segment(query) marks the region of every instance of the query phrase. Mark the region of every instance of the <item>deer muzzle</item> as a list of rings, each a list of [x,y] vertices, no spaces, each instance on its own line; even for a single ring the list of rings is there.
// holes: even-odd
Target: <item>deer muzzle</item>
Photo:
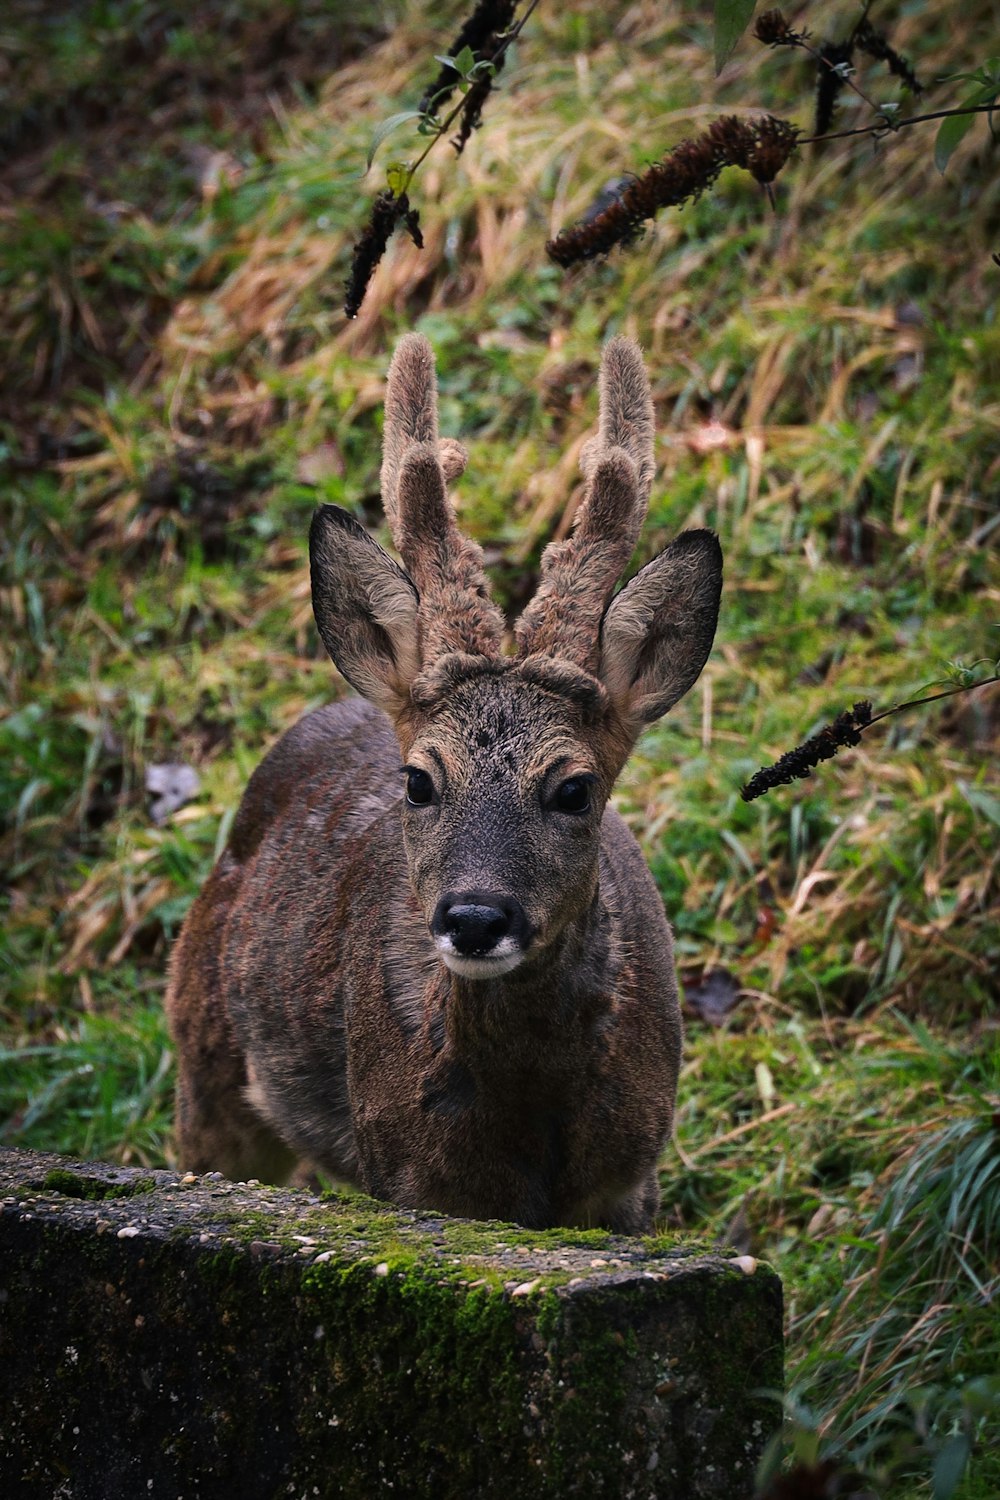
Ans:
[[[523,959],[530,939],[530,925],[522,905],[514,898],[484,891],[448,892],[438,902],[430,926],[439,953],[449,970],[468,978],[489,978],[508,972],[518,966]]]

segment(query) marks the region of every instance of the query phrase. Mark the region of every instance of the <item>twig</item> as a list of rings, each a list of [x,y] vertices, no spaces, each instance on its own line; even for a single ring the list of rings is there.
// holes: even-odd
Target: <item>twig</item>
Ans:
[[[466,99],[464,95],[458,103],[449,113],[412,166],[408,168],[403,191],[407,191],[417,170],[440,139],[447,134],[466,106]],[[523,16],[511,29],[489,61],[495,66],[505,55],[509,47],[518,37],[541,0],[532,0]]]
[[[934,702],[960,693],[972,691],[977,689],[1000,681],[1000,673],[973,683],[956,686],[935,694],[912,700],[907,700],[903,702],[872,716],[865,729],[887,717],[908,708]]]
[[[871,713],[871,704],[866,700],[859,701],[816,734],[780,757],[776,762],[757,771],[741,789],[741,800],[749,802],[778,787],[809,776],[823,760],[831,759],[841,748],[859,745],[863,733],[874,724],[906,709],[939,701],[957,694],[971,691],[1000,681],[1000,673],[989,677],[895,705],[876,714]]]
[[[888,133],[893,133],[908,126],[948,117],[981,113],[995,112],[998,106],[994,103],[963,107],[910,116],[892,123],[887,122],[809,137],[800,137],[797,144],[801,145],[871,134],[881,137]]]
[[[475,81],[433,133],[427,145],[414,162],[398,173],[395,181],[374,199],[367,225],[353,249],[351,269],[345,285],[344,310],[347,317],[354,318],[359,312],[372,277],[397,227],[404,223],[418,249],[423,247],[418,211],[409,204],[408,191],[417,171],[433,148],[461,116],[462,126],[456,149],[460,151],[472,130],[478,125],[491,82],[508,48],[519,35],[541,0],[531,0],[525,14],[505,35],[490,57],[481,60],[492,65],[493,73]]]

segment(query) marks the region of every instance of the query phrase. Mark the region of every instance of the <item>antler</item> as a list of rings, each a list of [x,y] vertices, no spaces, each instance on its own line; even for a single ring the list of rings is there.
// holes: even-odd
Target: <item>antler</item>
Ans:
[[[462,474],[468,457],[459,442],[438,437],[436,381],[432,349],[424,336],[410,333],[399,342],[389,370],[385,407],[383,460],[381,474],[383,506],[397,549],[421,599],[418,614],[421,642],[421,660],[424,667],[451,651],[498,658],[503,628],[503,617],[488,595],[480,547],[460,534],[445,482]]]
[[[607,344],[601,363],[599,431],[585,446],[581,461],[587,484],[569,539],[547,546],[541,560],[542,576],[537,591],[514,628],[519,657],[541,654],[568,659],[592,674],[598,669],[600,624],[615,586],[635,548],[646,511],[654,472],[652,400],[640,350],[633,341],[618,337]]]

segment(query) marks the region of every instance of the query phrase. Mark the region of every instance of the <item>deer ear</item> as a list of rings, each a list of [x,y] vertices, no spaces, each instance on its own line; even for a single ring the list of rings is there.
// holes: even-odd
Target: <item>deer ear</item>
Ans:
[[[612,600],[602,620],[599,674],[620,712],[637,735],[643,726],[662,716],[696,681],[711,650],[717,623],[722,581],[722,552],[716,535],[705,529],[685,532],[639,572]]]
[[[310,532],[310,557],[313,609],[321,639],[337,667],[361,695],[396,719],[407,704],[410,685],[419,671],[418,592],[409,577],[349,513],[334,505],[322,505],[314,515]]]

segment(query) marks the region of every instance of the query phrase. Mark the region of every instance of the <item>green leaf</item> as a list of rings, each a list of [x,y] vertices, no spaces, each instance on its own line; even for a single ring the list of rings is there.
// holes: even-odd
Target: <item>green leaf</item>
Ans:
[[[992,1414],[1000,1404],[1000,1375],[979,1376],[967,1383],[962,1389],[962,1405],[973,1418],[979,1418]]]
[[[957,783],[960,791],[974,811],[978,812],[1000,828],[1000,800],[979,788],[970,785],[960,778]]]
[[[935,164],[940,172],[944,172],[952,155],[975,121],[975,115],[951,116],[942,121],[935,143],[934,152]]]
[[[440,63],[443,67],[453,69],[462,79],[468,79],[477,65],[475,54],[469,46],[464,46],[457,55],[434,55],[434,60]]]
[[[933,1468],[933,1500],[950,1500],[962,1478],[971,1450],[971,1441],[967,1434],[961,1433],[950,1438],[941,1449],[936,1456]]]
[[[939,80],[943,83],[966,80],[982,84],[1000,82],[1000,58],[990,57],[980,68],[973,72],[962,72],[944,76]]]
[[[942,121],[935,143],[934,154],[935,163],[940,172],[944,172],[953,153],[975,122],[976,114],[950,116]],[[998,91],[997,84],[991,80],[967,98],[960,108],[969,109],[991,102],[996,98]]]
[[[714,0],[715,71],[717,75],[721,72],[743,34],[754,13],[756,0]]]
[[[422,118],[422,112],[417,110],[407,110],[395,114],[382,121],[375,129],[366,159],[366,172],[370,169],[376,153],[380,145],[391,133],[402,125]]]
[[[395,198],[399,198],[406,189],[409,178],[409,163],[401,161],[392,161],[386,167],[386,179],[387,185]]]

